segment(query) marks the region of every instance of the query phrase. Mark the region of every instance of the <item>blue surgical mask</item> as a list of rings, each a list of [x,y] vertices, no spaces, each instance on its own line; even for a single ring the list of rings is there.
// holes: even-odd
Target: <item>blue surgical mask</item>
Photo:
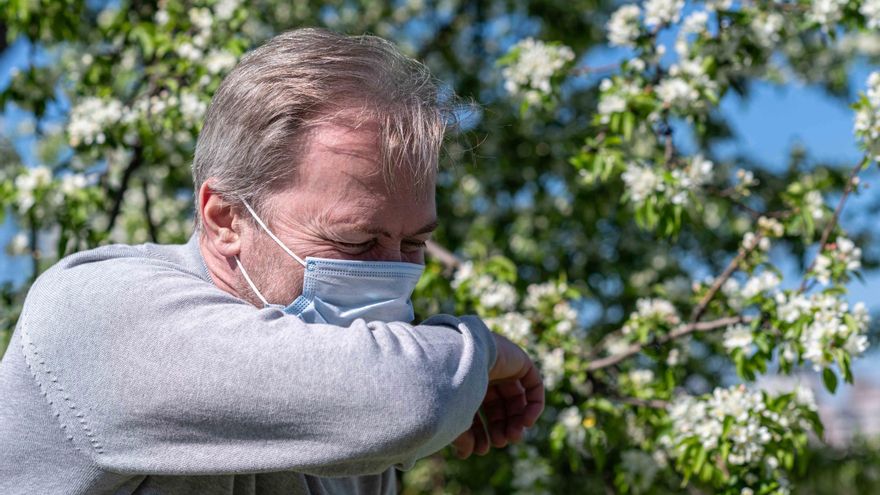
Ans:
[[[424,269],[423,265],[404,262],[342,260],[308,257],[304,260],[295,254],[274,235],[248,204],[244,202],[245,206],[261,228],[290,256],[304,266],[303,293],[286,307],[269,303],[257,288],[236,256],[235,260],[247,283],[266,307],[276,307],[309,323],[326,323],[346,327],[359,318],[369,321],[396,321],[411,322],[414,318],[411,295]]]

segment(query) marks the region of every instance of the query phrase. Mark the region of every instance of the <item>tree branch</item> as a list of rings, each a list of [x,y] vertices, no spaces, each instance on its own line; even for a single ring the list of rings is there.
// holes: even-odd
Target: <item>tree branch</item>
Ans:
[[[621,352],[604,358],[594,360],[587,364],[586,371],[590,372],[616,365],[618,363],[640,352],[648,345],[661,345],[678,339],[696,332],[707,332],[726,327],[734,324],[748,322],[749,318],[741,316],[727,317],[707,322],[692,322],[678,327],[668,334],[659,336],[652,342],[644,344],[640,343],[631,344],[628,348]]]
[[[666,409],[670,402],[659,399],[643,399],[634,397],[609,395],[608,399],[614,402],[641,407],[645,407],[655,409]]]
[[[444,247],[429,239],[426,244],[426,250],[429,255],[435,258],[450,272],[454,270],[461,264],[461,260],[453,253]]]
[[[130,180],[133,174],[143,163],[143,146],[139,143],[133,147],[133,153],[132,158],[125,170],[119,186],[112,194],[112,206],[108,218],[107,232],[112,232],[116,221],[121,210],[122,202]]]
[[[849,176],[841,197],[831,219],[823,231],[819,243],[819,249],[808,268],[806,270],[798,292],[802,293],[808,289],[809,273],[814,269],[818,258],[822,253],[834,228],[837,224],[843,208],[855,184],[855,180],[862,168],[869,162],[866,156],[852,169]]]
[[[712,300],[723,285],[732,275],[736,270],[740,263],[757,247],[762,235],[756,232],[754,240],[751,246],[741,248],[736,256],[727,266],[720,276],[715,279],[712,286],[699,302],[692,312],[691,317],[691,322],[698,322],[705,312]]]
[[[158,230],[151,216],[151,202],[148,190],[148,186],[146,181],[142,180],[141,182],[144,199],[144,213],[151,241],[157,244],[158,240]]]

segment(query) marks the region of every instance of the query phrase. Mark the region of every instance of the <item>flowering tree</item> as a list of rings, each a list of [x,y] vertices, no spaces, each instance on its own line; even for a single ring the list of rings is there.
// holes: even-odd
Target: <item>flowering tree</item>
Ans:
[[[31,60],[2,93],[3,101],[30,112],[38,164],[18,165],[12,152],[0,180],[0,199],[20,227],[8,251],[32,259],[32,277],[61,256],[107,242],[181,242],[191,233],[191,188],[188,165],[206,106],[223,75],[246,49],[285,27],[320,24],[351,32],[371,31],[395,40],[463,95],[473,95],[483,105],[462,121],[479,146],[453,138],[444,159],[461,165],[442,169],[437,204],[448,224],[440,229],[416,297],[420,314],[477,312],[494,329],[529,349],[540,363],[548,392],[546,414],[524,443],[464,462],[442,455],[425,460],[403,477],[406,493],[480,491],[673,493],[683,490],[736,494],[789,493],[809,461],[810,434],[821,440],[822,426],[808,388],[769,393],[751,385],[760,373],[818,372],[832,393],[840,380],[852,382],[851,361],[867,349],[869,318],[864,305],[846,302],[846,285],[861,269],[862,253],[853,240],[867,241],[871,232],[846,232],[840,222],[847,199],[861,190],[858,174],[880,158],[880,72],[872,73],[852,106],[863,159],[844,168],[813,162],[796,150],[787,171],[774,173],[747,160],[713,160],[713,144],[732,137],[718,104],[731,91],[747,97],[752,82],[803,80],[846,99],[846,69],[878,39],[880,1],[758,2],[656,0],[617,6],[609,16],[570,16],[572,3],[550,0],[516,7],[504,2],[371,2],[195,1],[126,2],[95,8],[92,3],[44,1],[3,5],[9,41],[27,39]],[[603,40],[631,51],[627,61],[607,67],[588,67],[577,56]],[[27,284],[4,289],[5,339],[16,318]],[[795,282],[774,263],[782,256],[800,260],[802,269]],[[697,149],[688,153],[679,146],[681,133],[692,134]],[[602,11],[605,3],[577,4],[585,12]]]

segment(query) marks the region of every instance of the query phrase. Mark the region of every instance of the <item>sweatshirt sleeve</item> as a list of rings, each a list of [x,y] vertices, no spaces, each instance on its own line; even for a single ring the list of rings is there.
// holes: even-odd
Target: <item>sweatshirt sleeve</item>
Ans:
[[[357,321],[347,328],[305,322],[274,309],[257,309],[168,262],[144,257],[122,257],[98,261],[81,256],[77,261],[63,261],[40,276],[27,297],[19,323],[23,353],[39,387],[70,442],[104,470],[126,474],[197,475],[291,470],[320,476],[342,476],[378,473],[392,466],[408,469],[417,459],[437,451],[469,427],[486,391],[488,371],[495,360],[494,338],[482,322],[474,317],[434,316],[421,325]]]

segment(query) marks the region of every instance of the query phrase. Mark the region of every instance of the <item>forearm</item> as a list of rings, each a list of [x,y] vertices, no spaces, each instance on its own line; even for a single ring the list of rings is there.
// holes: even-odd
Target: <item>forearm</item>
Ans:
[[[21,319],[25,354],[62,424],[66,424],[78,445],[106,469],[117,472],[183,474],[286,470],[325,475],[359,474],[382,471],[391,465],[405,465],[442,447],[467,428],[482,399],[495,350],[491,335],[477,319],[466,325],[451,317],[440,317],[423,326],[358,322],[349,328],[307,324],[274,310],[256,310],[215,289],[206,295],[197,283],[159,275],[151,279],[148,308],[108,297],[122,290],[78,276],[86,284],[77,288],[89,301],[73,301],[80,312],[75,319],[90,323],[74,327],[65,311],[42,311],[58,302],[49,297],[58,287],[30,300]],[[65,409],[65,401],[76,405]]]

